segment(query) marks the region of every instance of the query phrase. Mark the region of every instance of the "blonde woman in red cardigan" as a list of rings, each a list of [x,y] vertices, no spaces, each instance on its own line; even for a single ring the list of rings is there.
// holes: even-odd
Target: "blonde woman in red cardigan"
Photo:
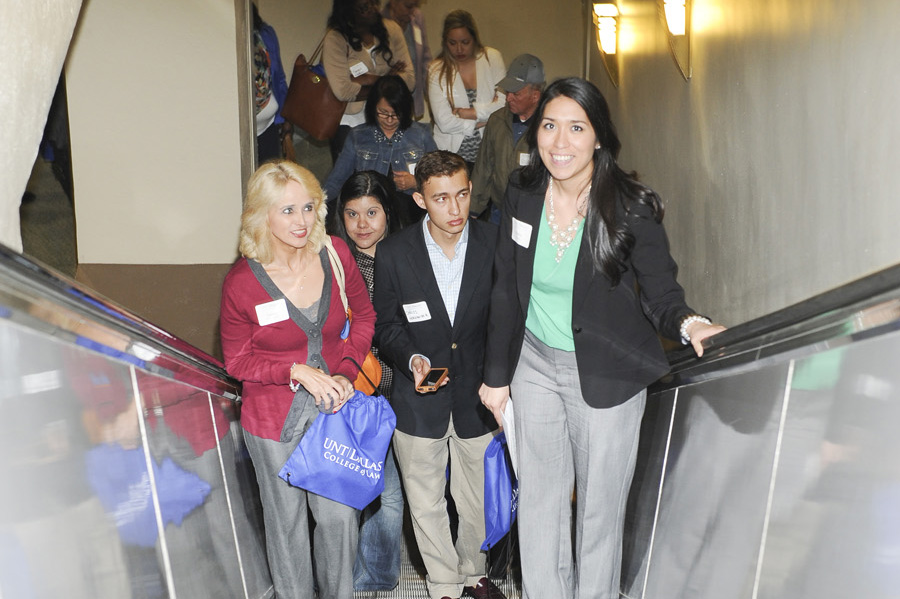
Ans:
[[[240,246],[242,256],[227,274],[223,287],[220,328],[227,372],[243,382],[241,421],[247,446],[256,469],[264,515],[267,551],[276,597],[313,597],[313,559],[316,565],[315,585],[323,597],[351,599],[353,591],[353,567],[357,548],[358,510],[288,485],[276,475],[319,410],[336,412],[353,393],[352,381],[372,342],[375,316],[365,284],[347,245],[339,238],[332,241],[346,273],[346,292],[353,318],[346,341],[341,337],[347,320],[325,248],[325,202],[321,187],[311,172],[288,160],[266,163],[250,178],[241,227]],[[307,507],[316,521],[313,553],[311,549]]]

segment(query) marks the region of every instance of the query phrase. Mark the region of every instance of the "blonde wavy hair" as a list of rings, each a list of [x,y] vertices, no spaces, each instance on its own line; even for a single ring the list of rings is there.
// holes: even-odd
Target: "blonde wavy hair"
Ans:
[[[484,47],[481,42],[477,27],[473,16],[467,11],[458,9],[451,12],[446,16],[443,24],[441,50],[440,54],[435,58],[433,63],[438,70],[438,80],[443,82],[444,90],[451,108],[455,108],[452,92],[453,79],[459,69],[456,62],[447,50],[447,39],[450,31],[459,28],[465,28],[473,38],[474,54],[476,60],[484,51]]]
[[[254,259],[263,264],[268,264],[274,259],[271,230],[268,223],[268,210],[283,198],[285,189],[289,182],[293,181],[301,185],[313,200],[316,219],[308,238],[307,248],[317,254],[324,245],[326,234],[325,222],[327,207],[323,190],[317,179],[309,170],[289,160],[278,160],[264,163],[250,178],[241,219],[241,224],[239,248],[242,255],[249,259]]]

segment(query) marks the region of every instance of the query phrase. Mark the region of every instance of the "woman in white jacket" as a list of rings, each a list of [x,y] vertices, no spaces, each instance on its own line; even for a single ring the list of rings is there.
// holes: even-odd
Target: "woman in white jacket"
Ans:
[[[481,141],[482,130],[490,115],[505,104],[505,95],[497,92],[496,86],[505,77],[506,71],[502,56],[499,51],[481,44],[473,17],[468,11],[456,10],[445,17],[442,35],[442,51],[429,66],[428,81],[428,95],[434,123],[434,138],[438,148],[460,154],[470,165],[475,161]]]

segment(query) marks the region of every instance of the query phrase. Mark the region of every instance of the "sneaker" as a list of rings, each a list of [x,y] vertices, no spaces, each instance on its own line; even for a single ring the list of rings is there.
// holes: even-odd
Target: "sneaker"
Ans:
[[[482,577],[478,582],[475,587],[467,586],[464,587],[463,591],[476,599],[506,599],[505,595],[500,590],[488,577]]]

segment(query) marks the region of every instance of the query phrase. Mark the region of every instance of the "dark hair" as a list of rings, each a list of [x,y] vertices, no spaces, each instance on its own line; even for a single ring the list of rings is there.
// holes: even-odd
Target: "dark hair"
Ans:
[[[369,93],[365,106],[365,113],[366,123],[370,125],[377,125],[377,104],[383,97],[399,117],[399,129],[406,130],[411,126],[413,118],[413,97],[408,87],[401,77],[394,75],[387,75],[379,78]]]
[[[521,170],[521,183],[528,188],[546,187],[550,175],[541,159],[537,143],[537,136],[546,106],[552,100],[562,96],[573,100],[584,110],[595,133],[599,148],[595,149],[593,159],[594,164],[585,227],[595,270],[604,273],[611,281],[614,288],[619,282],[634,244],[634,238],[627,223],[616,218],[619,205],[628,215],[636,204],[648,206],[656,222],[661,222],[664,212],[660,199],[656,193],[638,181],[636,173],[623,171],[616,162],[621,145],[612,122],[608,105],[601,92],[591,83],[581,78],[571,77],[554,81],[542,95],[527,134],[530,151],[530,164]]]
[[[257,31],[261,29],[265,24],[259,13],[258,8],[255,2],[251,3],[252,21],[252,29]]]
[[[355,27],[355,7],[358,0],[333,0],[332,12],[327,20],[327,26],[341,33],[354,51],[362,51],[362,37]],[[375,51],[383,56],[386,62],[390,63],[393,58],[393,54],[390,48],[389,36],[380,12],[377,8],[377,2],[371,2],[376,6],[377,19],[370,31],[378,41]]]
[[[355,253],[356,245],[347,232],[344,222],[343,212],[345,204],[353,200],[366,196],[370,196],[374,198],[381,204],[386,216],[385,238],[390,234],[391,230],[399,228],[397,217],[391,208],[392,200],[396,192],[393,182],[385,176],[375,171],[360,171],[351,175],[343,185],[339,194],[331,224],[331,232],[345,241]]]
[[[424,183],[433,177],[451,176],[460,171],[465,171],[468,176],[467,166],[463,158],[455,153],[443,150],[435,150],[424,155],[417,164],[415,171],[416,184],[419,191],[422,192]]]

